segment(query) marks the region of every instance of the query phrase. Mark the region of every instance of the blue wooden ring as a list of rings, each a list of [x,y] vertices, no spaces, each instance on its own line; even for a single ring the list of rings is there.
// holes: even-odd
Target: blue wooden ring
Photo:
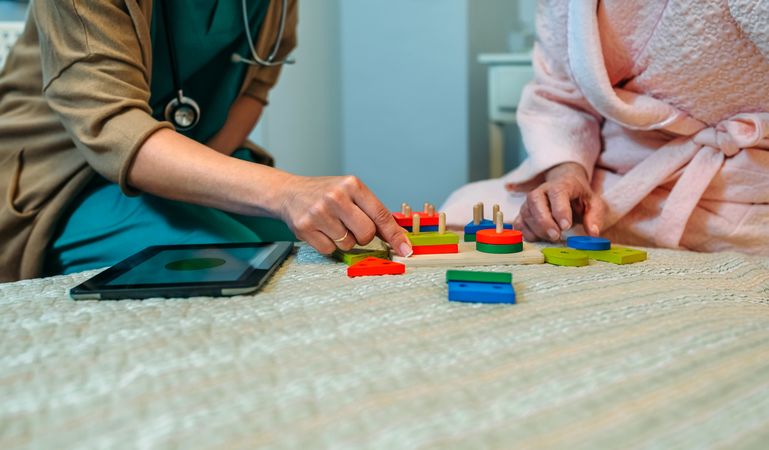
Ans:
[[[611,243],[608,239],[588,236],[574,236],[567,238],[566,243],[567,247],[580,250],[609,250],[611,247]]]

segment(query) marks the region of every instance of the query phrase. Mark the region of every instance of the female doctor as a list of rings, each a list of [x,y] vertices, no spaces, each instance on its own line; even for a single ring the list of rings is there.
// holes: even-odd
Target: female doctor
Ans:
[[[296,42],[297,0],[164,0],[104,0],[93,2],[34,0],[24,34],[12,50],[0,79],[0,193],[5,201],[0,209],[0,279],[4,281],[78,271],[110,265],[149,245],[271,240],[293,238],[284,223],[295,235],[323,253],[368,243],[378,234],[403,256],[411,253],[410,243],[381,202],[355,177],[301,177],[270,167],[271,157],[247,140],[267,103],[267,97]]]

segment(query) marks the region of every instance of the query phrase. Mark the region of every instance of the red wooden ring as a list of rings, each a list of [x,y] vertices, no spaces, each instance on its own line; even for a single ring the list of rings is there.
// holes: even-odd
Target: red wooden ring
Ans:
[[[418,212],[420,219],[420,226],[437,226],[439,223],[439,216],[437,213],[429,217],[425,212]],[[412,227],[413,217],[411,216],[405,216],[399,212],[394,212],[393,216],[399,226],[404,227]]]
[[[496,233],[496,229],[487,229],[483,230],[479,230],[476,234],[476,241],[479,243],[495,245],[513,245],[522,243],[522,232],[515,230],[503,230],[502,233]]]

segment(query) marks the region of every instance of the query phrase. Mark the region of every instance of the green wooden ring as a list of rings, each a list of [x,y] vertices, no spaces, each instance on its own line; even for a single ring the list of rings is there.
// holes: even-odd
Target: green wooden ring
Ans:
[[[518,244],[504,245],[483,244],[483,243],[476,242],[476,249],[481,252],[485,253],[494,254],[506,254],[522,252],[523,250],[523,243]]]

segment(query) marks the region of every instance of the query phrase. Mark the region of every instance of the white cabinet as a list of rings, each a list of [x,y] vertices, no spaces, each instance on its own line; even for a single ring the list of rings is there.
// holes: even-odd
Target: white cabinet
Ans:
[[[480,55],[479,61],[488,66],[488,92],[490,145],[489,150],[489,169],[491,178],[498,178],[504,174],[504,130],[506,125],[515,123],[517,110],[523,88],[533,77],[533,72],[530,52],[524,54],[488,54]]]

